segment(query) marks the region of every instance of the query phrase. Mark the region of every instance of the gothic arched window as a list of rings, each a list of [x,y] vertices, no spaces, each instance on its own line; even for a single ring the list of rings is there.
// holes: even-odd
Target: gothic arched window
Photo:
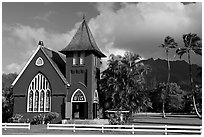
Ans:
[[[39,73],[33,78],[33,79],[30,84],[28,90],[27,108],[27,112],[47,112],[51,111],[51,91],[48,80],[47,79],[43,74]]]
[[[48,90],[46,94],[46,111],[50,111],[50,91]]]
[[[99,101],[98,97],[98,93],[96,89],[94,92],[94,103],[98,103]]]
[[[40,111],[44,111],[44,91],[42,89],[40,97]]]
[[[86,98],[83,92],[81,91],[83,90],[77,89],[73,94],[71,98],[71,101],[74,102],[86,102]]]
[[[29,94],[29,111],[32,111],[33,109],[33,91],[31,90]]]

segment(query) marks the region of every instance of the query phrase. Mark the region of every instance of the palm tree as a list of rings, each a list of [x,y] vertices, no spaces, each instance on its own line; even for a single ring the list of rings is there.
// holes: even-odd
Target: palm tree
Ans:
[[[165,100],[167,92],[169,89],[170,73],[170,69],[169,54],[169,49],[172,49],[177,47],[177,44],[173,38],[169,36],[167,36],[164,40],[164,44],[160,44],[162,45],[160,47],[164,48],[166,53],[167,60],[168,72],[167,84],[165,93],[163,93],[163,97],[162,101],[163,99],[162,106],[162,115],[163,113],[162,117],[165,118],[166,118],[165,111]]]
[[[189,68],[189,75],[190,85],[192,93],[192,97],[194,108],[198,117],[201,118],[201,115],[200,115],[196,106],[195,97],[195,92],[193,84],[195,82],[193,82],[191,66],[191,54],[189,53],[193,52],[194,53],[202,56],[202,47],[201,38],[196,35],[198,34],[194,34],[190,33],[188,34],[184,34],[183,36],[184,48],[180,48],[176,50],[176,53],[180,56],[180,60],[182,56],[186,53],[188,58]]]

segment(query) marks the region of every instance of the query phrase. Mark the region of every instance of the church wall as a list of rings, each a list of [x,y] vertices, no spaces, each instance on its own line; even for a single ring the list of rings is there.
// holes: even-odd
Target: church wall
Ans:
[[[63,99],[66,95],[66,90],[65,86],[63,82],[54,69],[44,54],[40,49],[33,59],[27,67],[24,72],[18,80],[16,84],[15,84],[13,88],[14,97],[14,114],[25,114],[27,111],[27,94],[30,83],[35,76],[40,72],[47,78],[50,84],[52,94],[51,97],[51,111],[59,113],[61,117],[61,104],[63,103]],[[39,57],[43,58],[44,64],[43,66],[36,66],[35,64],[36,60]],[[27,114],[28,118],[30,114],[30,118],[33,116],[32,112],[28,112]],[[23,96],[21,97],[16,97],[18,96]]]
[[[68,53],[67,55],[66,62],[66,74],[67,80],[71,85],[70,89],[68,90],[68,94],[67,101],[70,102],[71,102],[71,97],[73,93],[76,89],[81,88],[81,89],[84,93],[86,97],[88,104],[88,119],[92,119],[93,117],[93,104],[92,97],[93,99],[92,93],[93,89],[93,82],[92,77],[96,77],[92,75],[94,74],[93,71],[93,54],[90,53],[92,52],[86,51],[85,56],[85,65],[83,66],[78,66],[80,65],[74,66],[72,64],[72,60],[73,56],[72,53]],[[86,81],[85,79],[86,77]],[[82,72],[83,71],[85,72]]]

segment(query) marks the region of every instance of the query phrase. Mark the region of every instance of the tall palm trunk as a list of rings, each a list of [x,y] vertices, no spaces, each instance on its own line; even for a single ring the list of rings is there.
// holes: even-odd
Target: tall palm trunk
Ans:
[[[195,91],[194,93],[195,90],[193,88],[193,82],[192,75],[191,62],[190,51],[188,51],[187,55],[188,53],[189,70],[189,74],[190,80],[191,90],[193,93],[192,97],[194,109],[195,109],[196,115],[199,116],[197,117],[201,119],[202,118],[198,111],[195,100]]]
[[[165,102],[168,90],[169,90],[169,86],[170,76],[170,64],[168,54],[169,50],[168,52],[168,47],[166,50],[167,59],[168,71],[167,85],[166,90],[166,92],[164,94],[164,98],[162,104],[162,115],[163,113],[162,117],[165,118],[166,118],[165,109]]]

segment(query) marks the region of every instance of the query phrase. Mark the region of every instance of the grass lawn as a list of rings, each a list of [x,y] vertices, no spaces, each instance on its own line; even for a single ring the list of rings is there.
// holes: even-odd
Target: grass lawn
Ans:
[[[132,124],[137,124],[146,125],[144,124],[153,125],[185,125],[192,126],[197,125],[202,125],[202,120],[198,119],[199,118],[192,118],[179,116],[177,117],[167,117],[166,119],[162,119],[162,118],[157,116],[141,115],[135,115]],[[6,130],[2,129],[2,134],[5,135],[26,135],[30,134],[41,135],[46,135],[44,134],[50,135],[54,135],[56,134],[63,135],[63,134],[70,135],[76,134],[74,135],[88,135],[90,134],[95,135],[99,134],[102,135],[102,134],[100,131],[76,131],[75,133],[71,131],[63,130],[47,130],[47,129],[46,125],[31,125],[31,130],[23,129],[8,129]],[[118,134],[131,135],[131,132],[120,132],[114,131],[116,132],[109,131],[105,131],[105,133],[103,133],[103,135]],[[136,135],[162,135],[162,133],[141,132],[140,132],[135,132]]]

